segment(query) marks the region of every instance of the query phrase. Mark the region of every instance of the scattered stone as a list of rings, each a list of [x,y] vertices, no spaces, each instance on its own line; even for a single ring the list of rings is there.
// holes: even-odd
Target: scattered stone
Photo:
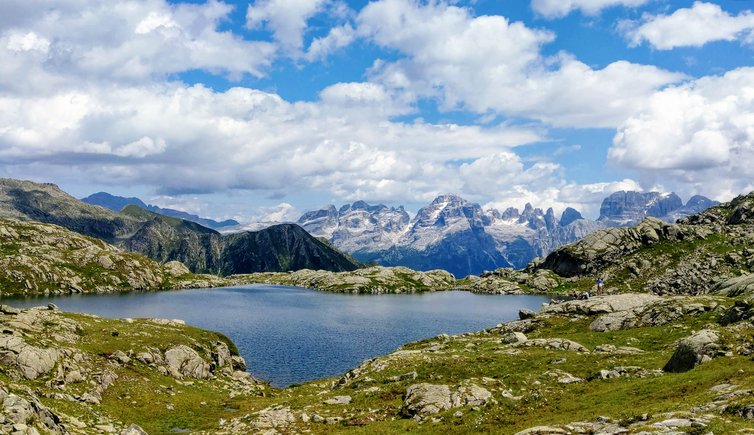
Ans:
[[[112,359],[124,365],[129,363],[131,359],[123,352],[124,351],[118,350],[111,354],[111,359]]]
[[[399,375],[388,377],[387,380],[388,382],[392,382],[411,381],[415,380],[418,376],[417,372],[413,371],[413,372],[406,373]]]
[[[334,398],[328,399],[324,401],[325,404],[336,405],[346,405],[350,404],[352,400],[351,396],[335,396]]]
[[[589,352],[587,348],[578,343],[571,340],[556,338],[552,338],[550,339],[532,339],[522,342],[513,344],[513,346],[538,347],[542,347],[547,349],[562,350],[581,352]]]

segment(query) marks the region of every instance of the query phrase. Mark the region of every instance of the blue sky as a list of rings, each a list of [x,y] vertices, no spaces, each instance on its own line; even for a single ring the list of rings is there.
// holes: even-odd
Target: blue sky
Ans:
[[[0,5],[0,138],[0,175],[56,183],[78,197],[102,190],[212,217],[233,217],[243,221],[290,219],[308,209],[360,199],[417,209],[441,193],[456,193],[489,207],[574,207],[594,217],[603,196],[620,189],[675,191],[685,198],[700,193],[723,201],[754,188],[750,167],[754,162],[754,1],[721,2],[649,0],[415,1],[269,0],[241,1],[12,1]]]

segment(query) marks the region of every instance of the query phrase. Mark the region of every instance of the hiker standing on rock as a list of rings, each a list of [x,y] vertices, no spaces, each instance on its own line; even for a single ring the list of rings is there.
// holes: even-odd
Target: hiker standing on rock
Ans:
[[[603,293],[604,282],[602,277],[600,276],[597,281],[597,293],[598,295],[602,295]]]

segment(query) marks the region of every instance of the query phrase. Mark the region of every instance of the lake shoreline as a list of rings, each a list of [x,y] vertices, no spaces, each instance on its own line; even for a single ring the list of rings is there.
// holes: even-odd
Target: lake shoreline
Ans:
[[[0,298],[0,304],[23,307],[42,306],[53,303],[64,311],[91,314],[110,319],[150,319],[154,318],[181,319],[189,325],[222,333],[236,343],[249,364],[249,372],[277,387],[339,375],[366,360],[383,355],[414,341],[432,338],[441,334],[459,334],[492,327],[505,321],[517,319],[520,307],[538,310],[549,297],[523,295],[494,298],[477,298],[474,293],[459,291],[430,292],[407,294],[341,294],[294,287],[253,284],[239,286],[157,292],[141,291],[111,294],[54,295],[46,297]]]

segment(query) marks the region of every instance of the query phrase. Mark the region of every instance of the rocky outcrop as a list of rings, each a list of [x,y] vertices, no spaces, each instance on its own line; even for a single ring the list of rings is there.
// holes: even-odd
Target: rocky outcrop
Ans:
[[[453,288],[456,283],[454,276],[448,272],[441,270],[421,272],[402,267],[390,267],[375,266],[348,272],[331,272],[320,270],[301,270],[289,273],[267,274],[261,274],[256,277],[259,281],[278,284],[291,285],[319,290],[338,292],[378,294],[391,293],[412,293],[417,292],[447,290]]]
[[[476,406],[488,403],[492,398],[492,394],[487,390],[476,385],[463,386],[453,389],[447,385],[438,385],[425,383],[421,383],[410,386],[405,392],[403,411],[406,416],[413,417],[420,419],[433,414],[459,407],[469,405]]]
[[[537,268],[551,270],[561,276],[568,277],[582,275],[595,275],[608,265],[618,262],[624,257],[636,251],[644,246],[651,246],[666,236],[664,230],[667,225],[657,218],[647,218],[634,228],[612,228],[595,232],[575,243],[556,250],[545,258],[544,262],[537,266]]]
[[[748,299],[737,300],[732,307],[725,310],[718,320],[718,323],[724,326],[741,321],[754,319],[754,298],[746,298]]]
[[[500,268],[490,272],[483,272],[480,277],[471,283],[468,287],[469,291],[476,293],[489,294],[522,294],[530,292],[539,292],[546,293],[551,291],[561,284],[560,277],[548,270],[544,269],[529,272],[519,271],[509,268]]]
[[[597,332],[613,331],[631,328],[659,326],[664,325],[679,319],[684,316],[696,315],[713,310],[718,306],[718,302],[712,298],[703,299],[699,298],[690,300],[684,297],[676,297],[652,302],[651,299],[646,299],[647,303],[642,305],[638,305],[622,310],[601,315],[590,324],[590,330]]]
[[[698,365],[708,361],[715,357],[719,348],[720,335],[715,331],[707,329],[698,332],[689,337],[681,340],[670,359],[662,369],[667,372],[685,372],[690,370]]]
[[[23,338],[16,336],[0,336],[0,362],[6,365],[17,368],[26,379],[35,379],[40,376],[49,373],[54,367],[59,357],[59,353],[57,349],[40,348],[27,344]]]
[[[185,345],[179,345],[170,349],[165,352],[165,361],[169,371],[172,376],[181,379],[185,377],[190,377],[198,379],[206,379],[210,377],[210,366],[197,352]]]
[[[58,416],[40,403],[36,397],[32,397],[28,399],[19,396],[9,392],[2,386],[0,386],[0,433],[15,434],[38,434],[40,430],[44,433],[55,434],[68,434],[68,432]]]
[[[630,310],[640,309],[662,301],[662,298],[654,295],[642,293],[629,293],[614,295],[593,297],[587,300],[575,300],[569,301],[559,304],[547,305],[542,308],[541,313],[546,314],[570,314],[593,315],[618,312],[624,312]]]
[[[162,288],[167,276],[162,266],[144,257],[124,252],[120,249],[101,241],[80,235],[59,226],[29,222],[0,219],[0,291],[4,294],[19,294],[107,292],[125,290],[146,290]]]
[[[715,290],[721,294],[733,297],[748,294],[754,294],[754,273],[750,273],[728,279],[716,285]]]

